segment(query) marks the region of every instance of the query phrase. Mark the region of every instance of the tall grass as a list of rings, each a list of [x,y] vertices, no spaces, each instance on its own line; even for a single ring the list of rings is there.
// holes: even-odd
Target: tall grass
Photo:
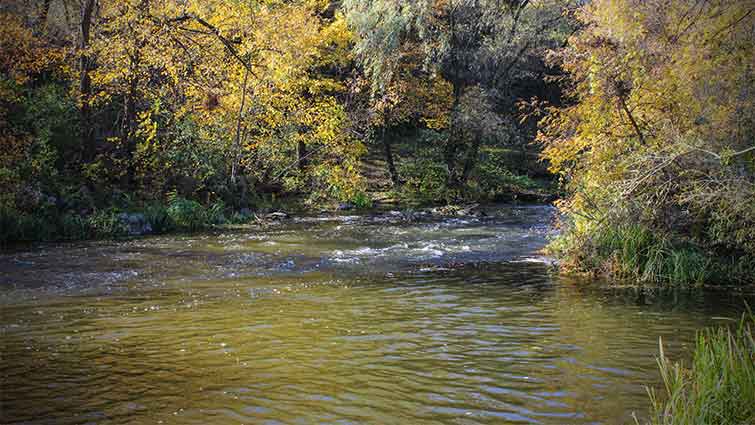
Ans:
[[[564,234],[550,246],[550,251],[561,258],[567,269],[573,269],[578,271],[601,272],[611,277],[646,284],[669,284],[685,286],[700,286],[710,282],[715,275],[720,280],[738,281],[739,274],[727,272],[733,267],[722,263],[719,259],[690,243],[674,239],[673,235],[658,234],[645,227],[637,225],[622,225],[618,226],[606,226],[581,234]]]
[[[224,215],[225,205],[221,202],[216,203],[207,208],[195,201],[179,197],[172,196],[166,211],[168,217],[179,230],[196,231],[207,228],[219,224],[224,224],[227,220]]]
[[[686,368],[680,363],[672,362],[664,355],[662,343],[658,363],[664,384],[664,390],[661,397],[651,389],[647,390],[652,403],[650,425],[748,425],[755,424],[755,341],[753,337],[752,329],[755,319],[751,312],[743,316],[736,330],[726,327],[704,330],[698,334],[691,368]]]

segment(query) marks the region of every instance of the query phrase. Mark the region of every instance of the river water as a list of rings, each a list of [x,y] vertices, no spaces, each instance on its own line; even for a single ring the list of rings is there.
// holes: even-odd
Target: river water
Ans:
[[[622,424],[633,423],[633,411],[641,420],[649,407],[644,386],[660,387],[655,358],[661,336],[669,357],[688,360],[696,329],[731,322],[745,308],[742,297],[703,292],[655,293],[556,276],[537,251],[546,243],[553,211],[546,207],[502,207],[489,211],[489,217],[409,220],[398,214],[305,218],[267,227],[231,230],[204,235],[157,237],[126,241],[39,245],[0,254],[0,422],[11,424],[316,424]]]

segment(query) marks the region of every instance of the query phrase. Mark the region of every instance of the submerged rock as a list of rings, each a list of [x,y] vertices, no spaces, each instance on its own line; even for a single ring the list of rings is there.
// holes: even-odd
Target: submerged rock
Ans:
[[[455,205],[450,205],[433,208],[428,211],[430,215],[444,217],[451,216],[466,217],[464,216],[481,217],[487,215],[479,209],[480,205],[475,203],[473,204],[463,206]]]

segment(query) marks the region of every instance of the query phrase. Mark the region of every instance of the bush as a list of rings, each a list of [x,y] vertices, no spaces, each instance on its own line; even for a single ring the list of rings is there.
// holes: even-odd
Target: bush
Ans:
[[[752,331],[755,320],[751,312],[744,316],[735,330],[727,328],[708,329],[698,334],[697,341],[691,366],[689,370],[679,363],[673,363],[664,355],[662,343],[658,363],[664,385],[664,395],[662,400],[652,389],[648,390],[652,405],[650,425],[718,424],[725,425],[755,424],[755,342]]]
[[[744,279],[744,274],[755,269],[749,267],[753,264],[736,262],[710,254],[693,244],[675,239],[674,235],[664,235],[640,225],[619,225],[582,229],[581,233],[571,228],[549,246],[549,251],[564,260],[562,264],[567,270],[583,272],[599,272],[614,278],[629,280],[651,284],[670,284],[692,286],[700,286],[709,282],[714,275],[723,283],[741,283],[737,279]],[[744,270],[734,271],[737,267]]]
[[[90,236],[94,238],[115,238],[128,235],[128,227],[119,216],[120,211],[116,209],[111,209],[107,210],[101,210],[96,212],[87,219],[90,227]]]
[[[448,176],[446,168],[439,162],[434,161],[430,159],[424,159],[411,162],[405,163],[400,166],[398,172],[405,182],[401,189],[402,191],[401,196],[406,199],[411,200],[415,200],[424,203],[446,202],[449,203],[455,201],[458,196],[447,186]]]
[[[225,204],[221,201],[219,201],[210,206],[210,207],[206,212],[206,224],[216,225],[220,225],[229,222],[225,216]]]
[[[0,207],[0,242],[4,243],[16,239],[19,224],[18,219],[18,214],[12,209],[4,207]]]
[[[179,197],[172,197],[167,211],[170,218],[177,227],[185,230],[194,231],[198,230],[206,226],[207,220],[207,212],[201,204],[195,201],[189,200]]]
[[[73,214],[59,214],[55,212],[45,211],[37,214],[22,213],[18,211],[4,208],[0,212],[0,243],[17,242],[65,240],[78,240],[94,238],[114,238],[127,235],[129,230],[119,218],[116,210],[99,211],[89,217]]]
[[[157,203],[146,205],[144,213],[146,219],[150,224],[154,233],[161,234],[168,232],[175,228],[175,225],[169,213],[168,209],[164,204]]]
[[[497,163],[485,161],[479,164],[476,173],[480,186],[487,192],[494,193],[503,189],[511,188],[524,189],[535,189],[539,187],[537,183],[529,177],[525,175],[518,175],[513,173],[507,168],[503,167]]]
[[[543,192],[545,187],[528,176],[524,175],[517,175],[504,165],[503,159],[512,156],[514,152],[500,149],[486,148],[485,154],[481,155],[468,180],[463,186],[449,186],[448,182],[449,178],[447,167],[443,159],[436,154],[424,151],[418,152],[416,159],[412,161],[402,161],[399,165],[399,174],[405,181],[400,194],[404,199],[426,203],[452,203],[468,201],[496,201],[517,199],[517,195],[523,193]]]
[[[0,209],[0,245],[11,242],[98,239],[109,239],[129,236],[128,215],[118,208],[96,210],[92,215],[87,216],[69,212],[64,212],[52,207],[41,208],[33,214],[26,213],[3,205]],[[154,234],[166,233],[176,229],[194,231],[218,224],[228,223],[225,213],[225,206],[221,201],[206,209],[197,202],[174,196],[167,207],[159,203],[147,204],[143,210],[144,218],[151,227]],[[248,222],[250,218],[238,216],[239,221]]]
[[[238,225],[245,224],[249,223],[252,219],[253,217],[252,215],[248,215],[241,212],[234,212],[228,220],[228,223]]]
[[[79,215],[65,214],[60,218],[60,225],[57,229],[64,239],[75,240],[83,240],[92,237],[92,227],[89,219],[86,218]]]
[[[55,223],[43,216],[36,216],[29,214],[23,213],[17,210],[5,207],[0,207],[0,243],[6,243],[16,241],[24,241],[47,240],[53,238],[56,233]]]
[[[359,191],[351,198],[349,202],[354,205],[355,209],[370,209],[373,205],[373,201],[367,193]]]

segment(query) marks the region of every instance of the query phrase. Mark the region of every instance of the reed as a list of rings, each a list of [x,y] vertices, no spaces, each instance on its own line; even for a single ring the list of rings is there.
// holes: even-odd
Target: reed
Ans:
[[[678,362],[673,362],[664,354],[662,342],[658,364],[664,385],[661,396],[652,389],[647,389],[652,404],[649,425],[701,425],[706,424],[727,425],[746,425],[755,424],[755,342],[752,331],[755,320],[751,311],[744,315],[736,328],[723,327],[701,331],[698,335],[692,363],[689,368]]]

